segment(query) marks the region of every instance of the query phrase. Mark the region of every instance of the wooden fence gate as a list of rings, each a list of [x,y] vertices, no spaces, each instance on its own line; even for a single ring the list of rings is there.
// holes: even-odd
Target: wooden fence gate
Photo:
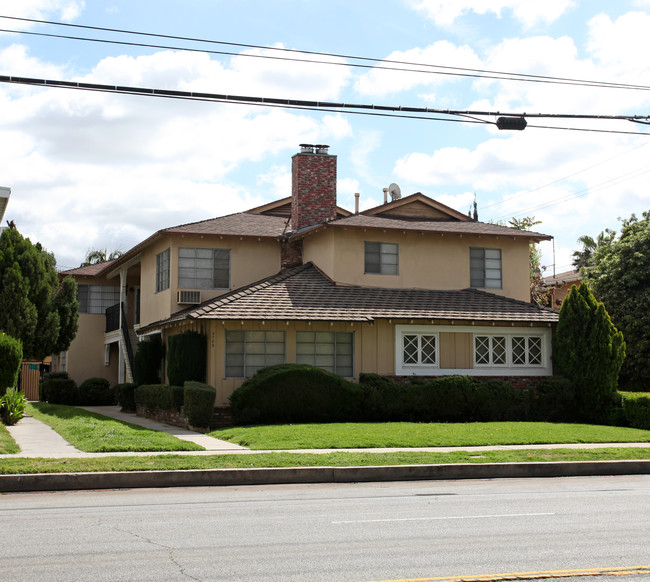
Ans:
[[[29,401],[39,401],[39,384],[41,377],[40,367],[42,363],[38,362],[27,362],[23,361],[21,365],[20,379],[19,384],[20,388],[24,393],[26,397]]]

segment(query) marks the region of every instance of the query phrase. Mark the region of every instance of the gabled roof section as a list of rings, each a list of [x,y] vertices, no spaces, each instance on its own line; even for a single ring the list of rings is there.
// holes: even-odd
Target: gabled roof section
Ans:
[[[291,196],[275,201],[247,210],[246,213],[257,214],[261,214],[275,216],[281,216],[288,219],[291,215],[291,205],[292,197]],[[353,213],[341,207],[336,206],[337,218],[349,216]]]
[[[280,238],[286,229],[287,219],[279,216],[241,212],[238,213],[164,229],[158,232],[164,234],[185,234],[235,236],[246,236],[262,238]]]
[[[436,220],[459,221],[467,222],[474,220],[458,211],[419,192],[364,211],[360,214],[367,215],[379,215],[392,218],[397,218],[417,220]]]
[[[372,322],[378,319],[417,319],[532,324],[549,324],[557,322],[557,313],[531,304],[472,289],[453,291],[440,291],[420,289],[392,289],[337,285],[310,262],[204,303],[199,306],[178,313],[168,319],[143,328],[142,333],[171,323],[190,320],[267,320]]]
[[[292,234],[291,238],[296,239],[325,228],[347,228],[389,230],[406,232],[433,233],[444,235],[462,235],[500,237],[528,240],[536,242],[553,239],[549,235],[492,224],[479,222],[471,220],[467,222],[447,220],[406,220],[398,218],[391,218],[378,215],[369,215],[360,214],[307,228]]]

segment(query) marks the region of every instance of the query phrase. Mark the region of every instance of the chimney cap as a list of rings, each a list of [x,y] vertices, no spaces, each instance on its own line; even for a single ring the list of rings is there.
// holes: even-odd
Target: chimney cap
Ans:
[[[301,149],[300,153],[314,153],[314,147],[316,147],[312,144],[298,144]]]
[[[314,146],[317,154],[328,154],[328,151],[330,146],[328,145],[322,144],[318,144]]]

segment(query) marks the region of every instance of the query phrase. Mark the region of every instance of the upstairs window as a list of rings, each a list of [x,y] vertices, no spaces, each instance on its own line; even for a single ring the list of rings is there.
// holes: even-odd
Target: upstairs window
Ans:
[[[178,248],[178,287],[185,289],[228,289],[230,285],[230,249],[185,248]]]
[[[170,250],[169,248],[164,251],[156,255],[156,292],[160,292],[169,288],[170,284]]]
[[[502,289],[502,260],[501,249],[475,248],[470,248],[470,286],[474,288]]]
[[[296,363],[301,364],[306,364],[318,367],[343,377],[353,377],[353,332],[321,332],[297,331],[296,336]]]
[[[106,310],[120,302],[120,290],[119,286],[100,285],[78,285],[77,290],[77,297],[79,304],[79,313],[100,314],[104,314]]]
[[[372,274],[398,275],[398,244],[393,243],[369,242],[365,241],[365,274]]]

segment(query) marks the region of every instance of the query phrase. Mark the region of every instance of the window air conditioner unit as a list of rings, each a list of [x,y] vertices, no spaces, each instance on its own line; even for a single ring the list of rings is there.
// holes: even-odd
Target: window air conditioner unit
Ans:
[[[188,290],[177,290],[177,304],[199,304],[201,301],[201,296],[200,291]]]

